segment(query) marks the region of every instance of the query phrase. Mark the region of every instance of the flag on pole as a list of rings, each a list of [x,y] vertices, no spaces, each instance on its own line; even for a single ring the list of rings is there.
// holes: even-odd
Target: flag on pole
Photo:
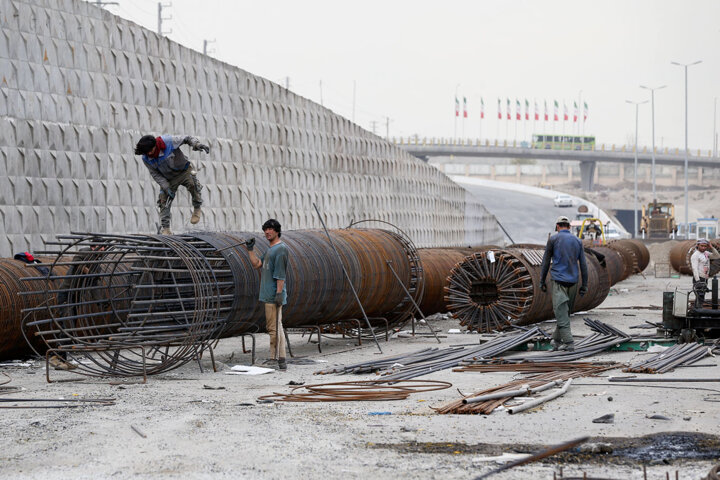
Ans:
[[[544,100],[544,121],[548,121],[549,119],[549,115],[548,111],[547,100]]]
[[[484,101],[481,96],[481,110],[480,115],[481,119],[484,119]]]
[[[498,119],[502,119],[501,101],[500,97],[499,99],[498,97]]]
[[[463,118],[467,118],[468,116],[467,105],[467,101],[466,97],[463,97]]]
[[[588,116],[588,106],[586,102],[584,102],[584,114],[583,121],[587,121],[586,120]]]
[[[563,101],[563,120],[566,121],[569,119],[567,105],[565,101]]]
[[[559,121],[559,104],[557,100],[554,100],[554,121]]]
[[[574,108],[573,117],[573,121],[574,123],[577,122],[578,118],[578,106],[576,102],[574,100],[573,104]]]
[[[455,97],[455,116],[458,117],[459,115],[459,101],[457,97]]]
[[[516,100],[516,120],[521,120],[521,104],[519,100],[517,98]]]
[[[538,104],[537,100],[534,100],[534,120],[539,120],[539,113]]]
[[[525,120],[529,120],[529,102],[526,98],[525,101]]]
[[[507,98],[507,104],[506,117],[509,121],[511,118],[511,103],[509,98]]]

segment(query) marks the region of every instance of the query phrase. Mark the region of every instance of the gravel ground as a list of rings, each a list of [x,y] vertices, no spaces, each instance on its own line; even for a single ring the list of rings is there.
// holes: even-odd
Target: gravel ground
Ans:
[[[671,478],[700,479],[720,460],[716,434],[720,423],[720,410],[704,388],[720,391],[719,383],[665,383],[673,389],[617,385],[602,377],[578,380],[564,396],[531,411],[514,415],[499,411],[487,416],[438,415],[430,408],[460,397],[457,390],[468,393],[512,381],[513,373],[464,373],[441,371],[421,378],[453,382],[452,389],[411,395],[407,400],[383,402],[257,404],[258,396],[289,391],[288,381],[316,383],[374,378],[369,376],[314,375],[315,370],[379,358],[376,346],[367,341],[359,349],[348,339],[324,339],[322,355],[300,335],[290,336],[296,355],[315,362],[307,365],[290,364],[288,371],[256,376],[224,375],[229,366],[249,363],[249,354],[242,354],[239,339],[222,340],[216,351],[219,373],[213,373],[205,359],[203,374],[195,363],[148,380],[147,384],[128,383],[113,386],[107,379],[87,379],[71,383],[45,383],[44,362],[34,361],[32,367],[1,367],[13,380],[5,386],[22,387],[25,391],[0,398],[116,397],[116,405],[70,409],[7,409],[0,419],[5,440],[0,459],[0,478],[75,479],[120,478],[248,478],[361,479],[370,478],[469,479],[499,466],[482,460],[483,456],[504,452],[526,451],[587,435],[619,447],[641,441],[657,447],[640,447],[635,458],[598,454],[560,456],[493,475],[497,479],[532,478],[549,479],[562,468],[565,475],[641,480],[643,463],[650,479]],[[647,320],[661,322],[661,311],[635,308],[662,304],[662,290],[688,285],[690,278],[659,278],[637,275],[615,286],[604,304],[594,311],[573,316],[573,332],[577,337],[590,333],[580,319],[585,315],[639,335],[654,331],[628,329]],[[686,447],[683,454],[676,436],[663,446],[658,435],[670,432],[711,435],[698,440],[714,459],[672,459],[699,451],[697,443]],[[380,343],[385,356],[437,346],[433,338],[396,338]],[[433,323],[445,336],[442,346],[478,342],[478,335],[445,333],[459,324],[446,318]],[[666,377],[718,377],[717,359],[707,358],[699,366],[668,373]],[[597,360],[629,361],[646,353],[612,352],[597,356]],[[258,357],[268,356],[267,336],[258,335]],[[613,424],[594,424],[591,420],[607,413],[615,413]],[[53,378],[77,378],[69,373],[52,371]],[[660,414],[669,420],[649,419]],[[623,375],[618,369],[608,375]]]

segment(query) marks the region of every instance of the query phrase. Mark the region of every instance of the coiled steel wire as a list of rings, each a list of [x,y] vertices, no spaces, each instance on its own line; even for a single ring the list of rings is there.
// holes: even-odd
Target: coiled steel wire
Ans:
[[[387,380],[372,380],[370,381],[360,381],[340,382],[299,386],[293,387],[290,393],[276,393],[259,397],[260,400],[269,400],[287,402],[326,402],[349,401],[378,401],[401,400],[406,399],[410,394],[440,390],[449,388],[453,385],[449,382],[429,380],[396,380],[391,382]],[[298,390],[308,390],[305,392],[298,392]]]
[[[447,277],[451,270],[467,256],[476,252],[500,247],[492,246],[483,247],[453,248],[429,248],[417,249],[420,259],[424,274],[424,292],[420,305],[420,310],[426,315],[437,313],[443,313],[448,311],[445,301],[444,289]]]
[[[491,250],[470,255],[452,270],[447,280],[446,301],[451,314],[470,330],[485,332],[504,329],[514,325],[526,325],[553,318],[551,291],[543,292],[540,287],[540,278],[543,247],[538,245],[531,248]],[[585,256],[588,269],[588,293],[583,296],[577,295],[573,311],[589,310],[601,304],[609,292],[610,284],[608,274],[595,255],[586,252]]]
[[[53,273],[25,279],[36,290],[44,289],[45,305],[24,309],[34,317],[23,325],[50,348],[61,350],[79,365],[78,373],[94,375],[143,375],[163,372],[198,358],[219,338],[264,330],[264,312],[258,300],[260,272],[253,268],[244,242],[255,237],[258,256],[267,252],[267,242],[259,234],[198,232],[179,236],[139,235],[76,234],[58,237],[55,259],[46,263]],[[356,228],[329,232],[340,256],[335,254],[324,232],[314,230],[287,232],[281,237],[290,252],[286,283],[289,295],[282,320],[287,327],[331,323],[360,317],[361,309],[346,284],[343,272],[345,266],[369,317],[384,317],[393,325],[406,321],[412,312],[412,302],[407,298],[406,289],[418,300],[422,293],[422,271],[417,254],[411,242],[398,233],[384,230]],[[389,270],[387,261],[391,263],[401,282]],[[60,267],[69,268],[66,274],[58,275]],[[56,296],[63,300],[56,304],[51,300]]]
[[[720,465],[715,465],[710,471],[707,475],[705,480],[720,480]]]

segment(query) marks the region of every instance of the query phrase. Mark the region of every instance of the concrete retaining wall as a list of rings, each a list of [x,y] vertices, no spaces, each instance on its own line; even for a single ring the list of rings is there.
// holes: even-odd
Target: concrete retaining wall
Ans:
[[[155,232],[159,221],[155,202],[159,189],[132,150],[141,134],[193,134],[211,146],[211,154],[189,153],[204,186],[204,216],[199,228],[213,230],[254,230],[270,217],[278,218],[286,230],[321,226],[311,205],[317,202],[330,228],[345,227],[352,219],[379,218],[403,228],[419,246],[495,243],[502,239],[493,217],[469,193],[432,167],[338,115],[270,81],[205,56],[81,0],[0,0],[0,256],[6,256],[18,251],[39,249],[43,241],[70,230],[108,232]],[[188,193],[182,188],[173,208],[173,231],[188,230],[191,210]]]

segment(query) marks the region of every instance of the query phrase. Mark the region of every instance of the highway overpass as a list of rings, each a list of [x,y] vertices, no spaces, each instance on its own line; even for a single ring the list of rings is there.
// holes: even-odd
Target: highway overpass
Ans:
[[[467,140],[454,142],[449,139],[434,139],[430,141],[403,138],[390,140],[409,153],[426,161],[432,157],[498,158],[511,158],[556,161],[576,161],[580,163],[581,183],[583,190],[593,190],[596,165],[599,162],[633,164],[635,160],[634,148],[611,146],[607,148],[603,145],[592,150],[581,151],[577,150],[561,150],[537,149],[506,142],[483,142]],[[720,159],[711,152],[698,151],[689,152],[688,163],[689,167],[720,168]],[[682,150],[656,149],[655,159],[656,165],[669,165],[684,166],[685,156]],[[652,157],[650,149],[640,147],[637,155],[639,164],[650,164]]]

